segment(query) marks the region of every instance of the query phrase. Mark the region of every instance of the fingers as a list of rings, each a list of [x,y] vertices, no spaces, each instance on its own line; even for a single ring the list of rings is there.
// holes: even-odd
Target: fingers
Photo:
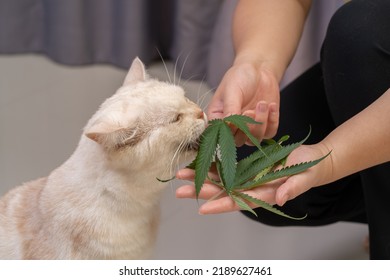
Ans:
[[[222,119],[224,116],[223,100],[217,97],[219,96],[215,95],[214,96],[210,102],[210,103],[208,107],[207,116],[209,120],[218,119]]]
[[[236,92],[231,89],[224,89],[218,88],[208,107],[207,115],[210,120],[215,119],[221,119],[228,116],[236,114],[241,114],[242,100],[242,96],[236,94]],[[223,94],[220,92],[225,91]]]
[[[232,198],[226,195],[226,192],[216,185],[205,183],[202,188],[199,194],[198,198],[204,200],[208,200],[199,209],[199,214],[216,214],[229,212],[236,211],[240,210],[239,206],[232,200]],[[275,204],[275,197],[277,188],[286,180],[284,179],[275,180],[275,181],[254,189],[244,192],[253,197],[257,198],[270,204]],[[176,198],[188,198],[192,199],[196,198],[196,194],[195,189],[193,185],[186,185],[177,189],[176,194]],[[250,207],[254,208],[259,207],[253,203],[247,202]]]
[[[248,142],[248,138],[245,134],[245,133],[238,129],[234,127],[235,128],[234,132],[234,137],[236,146],[239,147],[247,143]],[[255,111],[253,110],[247,110],[242,114],[253,119],[255,119]],[[254,128],[250,126],[249,127],[251,131]],[[253,145],[251,142],[247,144],[249,145]]]
[[[208,214],[215,214],[226,213],[240,210],[239,206],[234,202],[232,198],[228,196],[224,196],[224,197],[214,200],[208,201],[202,205],[199,209],[199,214],[205,215]],[[254,208],[256,206],[250,203],[249,202],[250,207]]]
[[[217,214],[231,212],[240,210],[240,207],[233,201],[231,197],[225,195],[224,197],[214,200],[208,201],[199,208],[199,213],[204,215],[205,214]],[[275,185],[270,185],[266,186],[263,186],[256,189],[244,192],[251,197],[257,198],[270,204],[275,204]],[[260,206],[253,203],[246,201],[251,208],[255,208]]]
[[[243,114],[252,118],[256,121],[261,123],[261,125],[249,125],[249,128],[252,134],[260,141],[263,139],[269,139],[275,136],[278,128],[279,122],[279,111],[277,103],[272,103],[268,104],[266,101],[261,101],[257,103],[255,110],[248,110]],[[244,133],[240,132],[235,135],[236,143],[242,144],[253,145],[248,139]]]
[[[213,184],[206,180],[202,187],[198,197],[200,199],[208,200],[212,198],[221,193],[221,188]],[[179,187],[176,191],[176,198],[187,198],[196,199],[196,194],[195,187],[192,185],[186,185]],[[195,176],[195,171],[191,169],[181,169],[176,174],[177,179],[194,181]],[[213,172],[208,172],[208,176],[214,180],[220,180],[217,174]]]
[[[233,200],[229,197],[224,194],[218,186],[205,184],[202,188],[199,194],[199,199],[210,200],[205,203],[199,208],[199,214],[213,214],[224,213],[233,211],[237,211],[240,209]],[[176,197],[179,198],[192,198],[192,199],[196,198],[195,189],[193,185],[186,185],[181,187],[176,190]],[[219,199],[211,200],[214,198],[218,198]],[[219,197],[220,194],[223,197]]]
[[[278,104],[276,103],[270,103],[268,109],[268,114],[267,125],[266,129],[264,133],[264,138],[267,139],[273,138],[276,135],[279,124],[279,111]]]
[[[193,181],[195,177],[195,171],[192,169],[187,168],[179,170],[178,170],[176,174],[176,178],[182,180],[188,180]]]
[[[199,194],[198,198],[204,200],[208,200],[212,198],[216,198],[217,195],[221,194],[221,197],[223,193],[219,187],[214,185],[205,183],[202,188]],[[185,198],[194,199],[196,198],[196,194],[195,187],[192,185],[186,185],[179,187],[176,191],[176,197],[179,198]]]
[[[254,120],[263,124],[259,125],[250,125],[250,130],[253,135],[260,141],[264,138],[264,135],[267,128],[269,111],[269,106],[267,102],[265,101],[262,101],[258,102],[255,109],[255,113]]]
[[[207,202],[200,207],[199,210],[199,214],[205,215],[206,214],[217,214],[230,212],[239,210],[239,208],[235,202],[229,197],[226,196],[217,200]]]
[[[190,181],[194,181],[195,177],[195,171],[192,169],[186,168],[184,169],[178,170],[175,176],[177,179]],[[210,168],[210,172],[209,170],[207,177],[215,181],[219,181],[220,179],[217,173],[216,168],[214,163]],[[206,181],[207,182],[208,182],[207,178]]]

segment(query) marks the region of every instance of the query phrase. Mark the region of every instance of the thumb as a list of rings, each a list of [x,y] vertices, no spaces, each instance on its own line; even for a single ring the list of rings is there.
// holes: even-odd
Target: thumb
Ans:
[[[303,174],[298,174],[290,177],[277,189],[276,194],[275,200],[277,205],[282,206],[289,200],[296,198],[296,197],[310,189],[312,186],[308,183],[306,174],[302,173]]]
[[[242,112],[242,99],[240,94],[237,94],[233,92],[226,94],[223,103],[223,111],[224,117],[225,117],[232,115],[236,115],[234,114],[240,115]]]
[[[242,100],[242,96],[230,89],[218,89],[214,96],[210,102],[208,109],[208,117],[211,119],[219,118],[223,118],[230,115],[237,114],[241,114]]]

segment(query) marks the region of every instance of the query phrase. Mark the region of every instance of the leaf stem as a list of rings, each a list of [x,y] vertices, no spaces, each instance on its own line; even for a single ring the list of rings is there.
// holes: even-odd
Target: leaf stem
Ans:
[[[208,198],[207,202],[212,201],[218,198],[224,193],[225,193],[225,189],[221,189],[220,191],[209,199]]]

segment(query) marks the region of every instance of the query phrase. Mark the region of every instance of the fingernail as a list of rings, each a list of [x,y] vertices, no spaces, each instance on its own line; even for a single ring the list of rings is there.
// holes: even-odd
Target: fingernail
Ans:
[[[277,106],[274,102],[273,104],[271,103],[269,107],[270,113],[273,114],[277,113]]]
[[[263,113],[267,111],[268,104],[264,101],[260,101],[258,104],[258,108],[257,108],[259,112]]]
[[[279,206],[283,206],[289,199],[288,195],[286,194],[284,194],[281,199],[281,201],[279,205]]]
[[[199,209],[198,212],[199,215],[205,215],[204,210],[203,204]]]

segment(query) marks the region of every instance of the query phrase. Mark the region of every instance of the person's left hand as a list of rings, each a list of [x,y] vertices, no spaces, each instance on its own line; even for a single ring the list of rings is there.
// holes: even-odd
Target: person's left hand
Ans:
[[[327,183],[328,178],[332,178],[332,161],[329,156],[316,165],[303,172],[286,178],[282,178],[260,186],[245,192],[247,194],[262,200],[272,205],[277,204],[280,206],[284,205],[286,201],[290,200],[305,192],[311,188]],[[315,145],[303,145],[294,150],[289,156],[286,163],[287,166],[304,162],[318,159],[329,153],[329,149],[320,143]],[[199,208],[199,214],[214,214],[241,210],[230,197],[223,194],[222,197],[208,201]],[[221,188],[207,181],[203,186],[200,192],[199,199],[208,200],[221,193]],[[185,185],[177,189],[176,194],[177,198],[195,198],[195,189],[193,185]],[[189,180],[193,180],[195,175],[194,171],[189,169],[178,170],[176,176],[178,179]],[[253,207],[259,207],[253,204],[248,204]]]

